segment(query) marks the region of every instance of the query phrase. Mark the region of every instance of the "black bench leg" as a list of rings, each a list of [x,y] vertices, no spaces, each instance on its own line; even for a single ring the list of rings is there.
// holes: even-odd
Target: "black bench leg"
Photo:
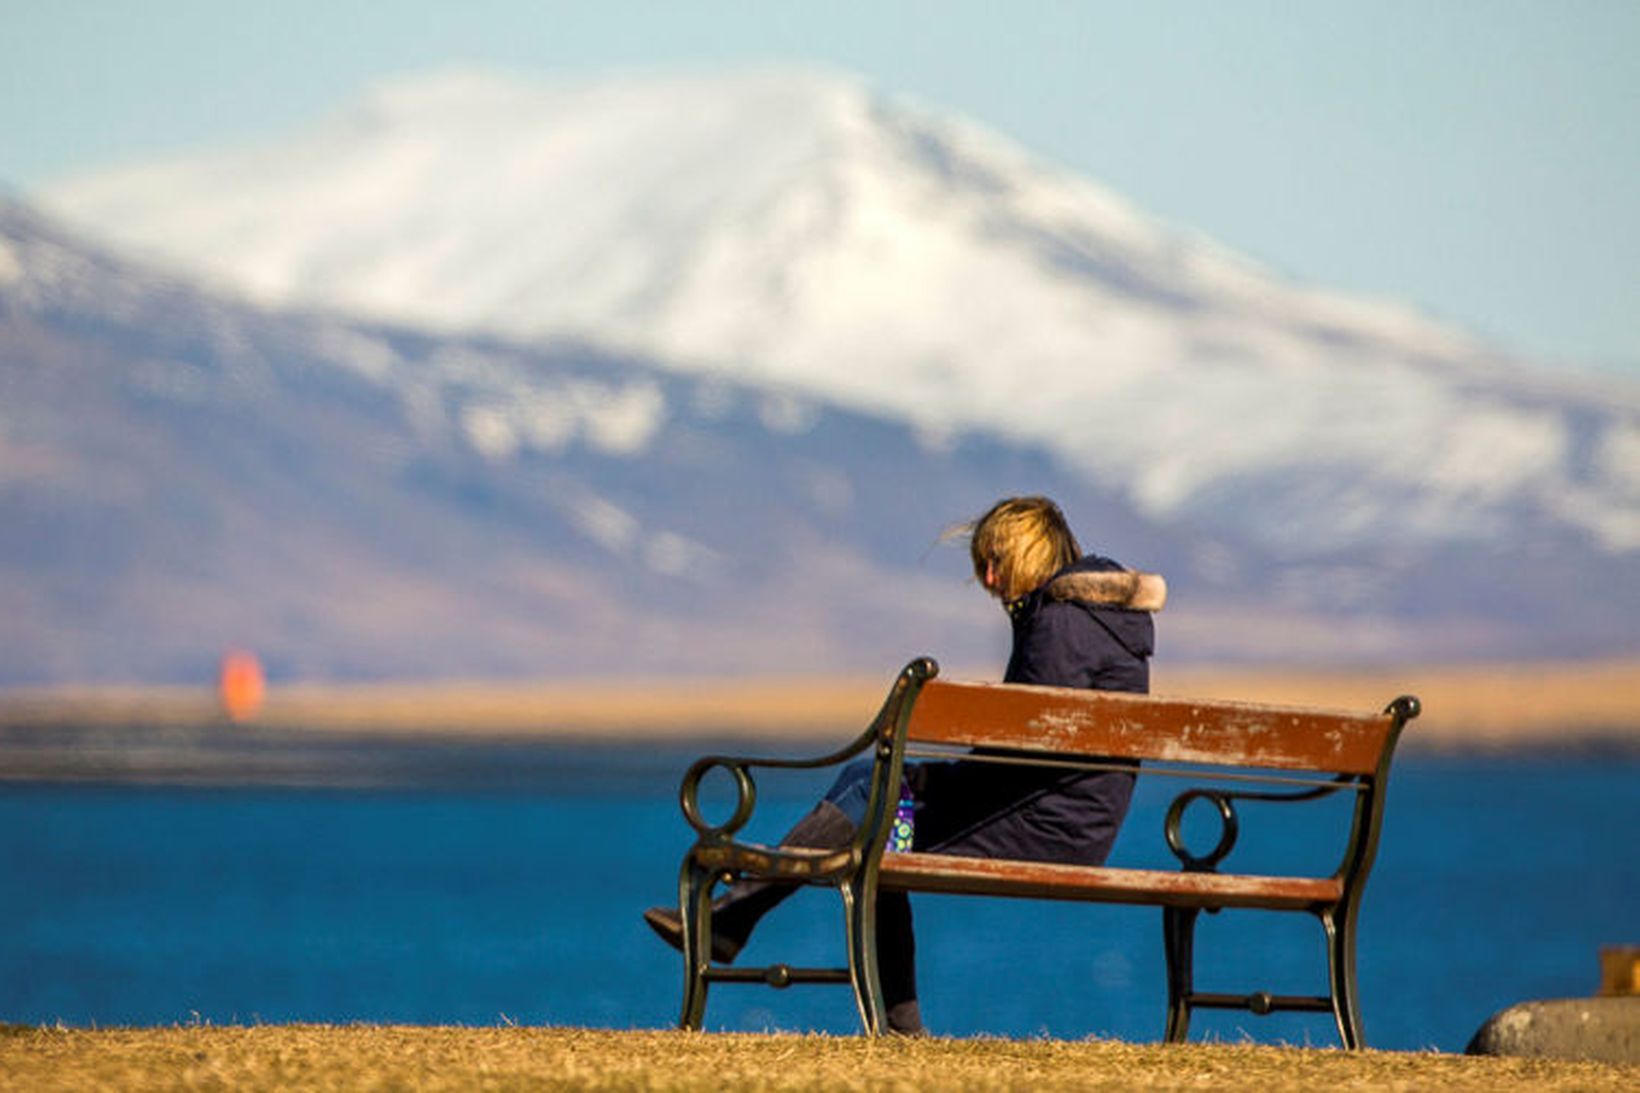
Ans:
[[[877,958],[876,931],[875,887],[846,882],[839,887],[844,906],[845,932],[850,974],[861,1019],[867,1036],[881,1036],[887,1028],[886,1007],[882,990]]]
[[[1163,907],[1164,944],[1167,966],[1168,1007],[1164,1040],[1169,1043],[1178,1043],[1187,1041],[1191,1010],[1189,999],[1193,991],[1193,933],[1199,910],[1192,908]]]
[[[680,873],[679,887],[682,928],[684,981],[683,996],[679,1025],[681,1029],[698,1030],[702,1027],[706,1005],[708,984],[705,974],[710,965],[711,951],[711,891],[716,879],[713,873],[696,865],[691,858],[687,858]]]
[[[1335,1018],[1343,1048],[1357,1050],[1364,1046],[1356,979],[1354,915],[1344,906],[1319,914],[1326,936],[1328,948],[1329,983]]]

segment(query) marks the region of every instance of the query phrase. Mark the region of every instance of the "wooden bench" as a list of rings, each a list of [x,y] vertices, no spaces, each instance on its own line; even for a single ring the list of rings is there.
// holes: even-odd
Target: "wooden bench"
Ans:
[[[701,758],[686,773],[679,793],[683,813],[699,837],[683,858],[679,886],[684,928],[683,1028],[701,1027],[710,983],[849,983],[868,1035],[888,1029],[872,934],[878,890],[1013,897],[1146,905],[1162,908],[1168,991],[1165,1040],[1184,1041],[1194,1008],[1239,1008],[1262,1014],[1283,1010],[1332,1012],[1344,1047],[1363,1047],[1355,968],[1355,941],[1359,907],[1380,834],[1391,757],[1402,726],[1420,712],[1416,697],[1397,697],[1380,715],[1028,686],[942,681],[931,658],[907,664],[870,727],[841,751],[812,759]],[[1141,777],[1184,776],[1211,782],[1181,791],[1165,816],[1164,837],[1181,864],[1180,870],[1095,867],[886,851],[905,758],[953,758],[1086,769],[1129,769],[1139,759]],[[710,948],[712,887],[744,877],[837,888],[843,901],[847,968],[729,967],[712,963]],[[1228,907],[1315,915],[1324,933],[1330,992],[1324,996],[1207,993],[1195,989],[1192,972],[1195,922],[1200,913]],[[834,765],[869,751],[875,759],[867,816],[852,844],[833,850],[806,850],[738,841],[757,803],[753,767],[800,769]],[[1341,791],[1354,795],[1341,860],[1326,876],[1270,876],[1220,872],[1218,867],[1237,841],[1237,800],[1307,802]],[[1218,844],[1204,855],[1193,854],[1180,834],[1185,809],[1200,799],[1212,804],[1223,823]],[[701,780],[712,770],[728,771],[737,790],[731,816],[719,825],[702,817]],[[1006,749],[1006,755],[974,755],[967,749]]]

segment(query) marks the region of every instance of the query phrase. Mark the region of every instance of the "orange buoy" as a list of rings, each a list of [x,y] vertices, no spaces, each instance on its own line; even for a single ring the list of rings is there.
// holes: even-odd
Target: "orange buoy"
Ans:
[[[259,661],[253,653],[235,650],[225,655],[221,664],[219,683],[219,695],[222,706],[228,717],[235,722],[243,721],[255,716],[263,702],[265,690],[265,678]]]

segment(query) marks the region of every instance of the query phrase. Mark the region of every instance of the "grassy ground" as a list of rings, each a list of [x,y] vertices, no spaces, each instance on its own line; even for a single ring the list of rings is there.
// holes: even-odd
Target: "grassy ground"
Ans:
[[[1202,1044],[1171,1047],[1095,1041],[1073,1042],[977,1040],[873,1041],[857,1038],[518,1028],[263,1026],[259,1027],[77,1030],[0,1027],[0,1090],[301,1089],[305,1090],[748,1089],[924,1090],[929,1089],[1255,1089],[1261,1092],[1331,1088],[1563,1091],[1640,1088],[1640,1067],[1568,1061]]]

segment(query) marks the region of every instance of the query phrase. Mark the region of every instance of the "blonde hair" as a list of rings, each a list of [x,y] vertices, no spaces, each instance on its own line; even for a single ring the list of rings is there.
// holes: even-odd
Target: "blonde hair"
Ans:
[[[1061,569],[1077,560],[1082,552],[1059,506],[1044,496],[1005,498],[967,528],[972,562],[977,579],[984,583],[988,566],[994,571],[1002,598],[1008,602],[1030,593]]]

